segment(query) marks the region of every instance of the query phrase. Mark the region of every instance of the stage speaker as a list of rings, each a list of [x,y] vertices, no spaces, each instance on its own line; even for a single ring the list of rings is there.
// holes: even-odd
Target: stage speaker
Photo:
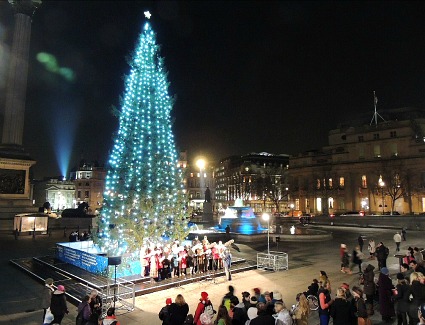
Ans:
[[[116,256],[114,257],[108,257],[108,265],[120,265],[122,260],[121,261],[121,256]]]

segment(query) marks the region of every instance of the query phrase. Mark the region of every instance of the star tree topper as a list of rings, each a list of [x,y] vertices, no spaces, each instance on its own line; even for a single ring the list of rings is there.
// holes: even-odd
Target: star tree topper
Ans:
[[[151,17],[151,13],[149,11],[145,11],[144,14],[147,19],[150,19]]]

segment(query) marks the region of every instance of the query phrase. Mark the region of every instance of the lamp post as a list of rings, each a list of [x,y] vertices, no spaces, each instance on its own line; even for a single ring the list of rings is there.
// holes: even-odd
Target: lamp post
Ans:
[[[385,182],[382,179],[382,175],[380,175],[379,182],[378,182],[381,189],[382,199],[382,215],[384,215],[385,202],[384,191]]]
[[[267,222],[267,254],[270,255],[270,215],[267,213],[263,213],[262,215],[262,219]]]
[[[204,183],[203,172],[202,172],[205,167],[206,163],[205,159],[201,158],[198,158],[196,161],[196,165],[199,169],[200,172],[199,177],[200,175],[199,182],[199,186],[201,194],[201,198],[203,193]]]

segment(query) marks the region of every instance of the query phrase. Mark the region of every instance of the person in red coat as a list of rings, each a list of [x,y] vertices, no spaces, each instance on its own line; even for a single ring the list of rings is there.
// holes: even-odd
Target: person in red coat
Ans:
[[[194,315],[194,324],[199,325],[204,325],[201,321],[201,315],[204,313],[210,317],[212,322],[212,320],[214,312],[213,306],[210,300],[209,301],[208,293],[206,292],[201,292],[201,298]]]

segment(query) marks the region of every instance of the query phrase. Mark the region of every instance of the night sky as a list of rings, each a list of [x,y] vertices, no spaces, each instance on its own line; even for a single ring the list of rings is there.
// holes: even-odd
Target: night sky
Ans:
[[[373,114],[373,90],[378,95],[378,110],[409,106],[424,107],[425,67],[425,4],[421,2],[360,2],[216,1],[172,2],[118,1],[44,1],[33,18],[25,122],[24,147],[38,163],[33,169],[35,178],[62,175],[63,165],[76,166],[81,158],[106,163],[112,144],[112,134],[118,130],[118,119],[112,115],[112,106],[119,107],[119,99],[124,90],[123,76],[130,72],[126,59],[133,51],[145,19],[143,12],[150,9],[152,15],[151,22],[169,73],[170,93],[177,98],[173,111],[174,131],[178,150],[187,150],[190,158],[201,154],[214,161],[230,155],[263,152],[293,154],[327,145],[327,132],[360,113]],[[0,3],[0,105],[3,115],[8,52],[13,36],[13,12],[6,0]],[[35,58],[40,51],[56,56],[58,66],[70,68],[75,74],[75,81],[69,81],[61,75],[50,72]],[[68,163],[58,163],[60,155]]]

